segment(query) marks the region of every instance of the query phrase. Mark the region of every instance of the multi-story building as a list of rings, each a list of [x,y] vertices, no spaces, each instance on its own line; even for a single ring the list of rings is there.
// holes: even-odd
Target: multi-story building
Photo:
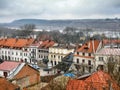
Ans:
[[[39,61],[43,60],[44,59],[48,59],[49,52],[49,48],[57,44],[55,42],[50,40],[48,40],[41,42],[41,43],[38,48],[38,54],[37,52],[38,56],[39,57],[37,57]]]
[[[73,46],[65,45],[59,45],[51,47],[49,49],[49,63],[50,61],[53,66],[59,64],[57,63],[61,62],[62,58],[63,58],[70,53],[73,53],[74,51],[74,47]]]
[[[84,44],[79,48],[75,51],[73,61],[74,63],[84,65],[88,68],[84,69],[90,72],[92,72],[94,69],[95,61],[94,57],[95,58],[94,54],[101,48],[102,44],[100,41],[96,40],[90,40]]]
[[[0,58],[4,60],[8,60],[19,61],[24,61],[30,63],[32,62],[30,58],[30,53],[31,53],[28,48],[28,46],[32,44],[34,41],[35,40],[31,38],[25,39],[10,38],[5,38],[7,39],[3,38],[5,39],[0,39]]]
[[[109,62],[115,62],[115,68],[119,73],[120,69],[120,48],[103,48],[99,50],[95,55],[96,65],[95,64],[96,68],[100,69],[98,68],[106,70],[108,63]]]

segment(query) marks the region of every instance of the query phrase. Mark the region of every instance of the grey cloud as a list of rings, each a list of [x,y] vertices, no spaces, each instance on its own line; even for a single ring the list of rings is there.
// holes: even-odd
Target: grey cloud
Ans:
[[[13,19],[22,18],[30,17],[33,18],[57,18],[81,18],[85,16],[87,17],[96,15],[107,16],[109,17],[110,16],[120,15],[120,0],[0,0],[0,16],[3,18],[15,18]]]

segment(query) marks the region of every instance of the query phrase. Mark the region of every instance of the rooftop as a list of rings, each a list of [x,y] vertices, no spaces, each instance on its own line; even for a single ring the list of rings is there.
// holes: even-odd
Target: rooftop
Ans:
[[[120,48],[104,48],[100,49],[97,53],[97,54],[106,55],[120,55]]]
[[[99,71],[95,72],[87,78],[84,80],[79,80],[73,79],[75,80],[69,80],[68,84],[67,85],[67,89],[65,90],[109,90],[110,87],[111,89],[112,90],[120,90],[120,88],[117,84],[111,77],[109,74],[102,71]]]
[[[81,46],[81,47],[76,50],[78,52],[86,52],[91,53],[96,52],[97,49],[99,45],[100,41],[98,40],[91,40],[87,42]]]
[[[4,62],[0,64],[0,70],[9,71],[10,71],[17,67],[20,63],[21,62],[16,62],[12,61],[14,62],[10,61],[4,61]]]
[[[8,81],[4,78],[1,78],[0,76],[0,90],[17,90],[17,88],[20,88],[16,85],[13,85],[12,83]]]

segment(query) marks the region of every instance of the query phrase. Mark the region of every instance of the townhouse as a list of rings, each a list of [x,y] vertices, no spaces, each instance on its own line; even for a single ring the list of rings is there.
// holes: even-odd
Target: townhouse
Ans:
[[[30,38],[24,39],[10,38],[2,38],[4,39],[0,39],[0,58],[4,60],[9,60],[18,61],[22,61],[30,63],[32,62],[30,58],[31,57],[30,54],[31,53],[28,49],[28,46],[32,44],[34,41],[34,39]]]
[[[44,59],[48,59],[49,52],[49,48],[58,44],[51,40],[46,40],[42,42],[41,42],[38,48],[38,54],[37,52],[38,58],[37,56],[38,60],[38,61],[42,61]]]
[[[104,69],[105,71],[108,63],[109,62],[115,62],[116,67],[115,65],[117,71],[119,72],[120,70],[120,48],[103,48],[99,50],[95,55],[96,64],[95,67],[99,69]]]
[[[95,53],[101,48],[102,44],[100,41],[96,40],[90,40],[84,44],[75,51],[74,55],[73,62],[77,64],[84,65],[85,66],[84,71],[88,70],[86,71],[91,72],[95,70],[95,61],[96,63],[95,58]]]
[[[50,47],[49,50],[49,61],[52,65],[53,66],[57,65],[58,63],[62,61],[63,58],[67,55],[71,53],[74,53],[75,47],[73,46],[67,45],[59,44],[56,46]]]

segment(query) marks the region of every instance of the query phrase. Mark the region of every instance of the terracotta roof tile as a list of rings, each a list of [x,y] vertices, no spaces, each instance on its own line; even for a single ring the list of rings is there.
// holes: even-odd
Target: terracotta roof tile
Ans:
[[[76,79],[72,80],[69,80],[68,84],[67,85],[67,89],[65,90],[95,90],[93,89],[98,90],[103,90],[105,87],[105,90],[109,90],[110,86],[110,82],[111,84],[111,88],[114,90],[120,90],[120,88],[117,84],[110,76],[110,75],[102,71],[98,71],[94,73],[85,80],[74,80]]]
[[[5,46],[11,48],[17,47],[20,48],[31,45],[34,41],[35,40],[31,38],[27,39],[20,39],[12,38],[8,38],[6,39],[0,39],[0,45],[1,47]]]
[[[0,90],[15,90],[20,87],[16,86],[18,85],[13,85],[12,83],[8,81],[4,78],[1,78],[0,76]]]
[[[95,51],[95,53],[97,49],[100,42],[101,41],[95,40],[91,40],[89,41],[75,51],[79,52],[83,52],[92,53]]]
[[[28,65],[25,65],[20,71],[14,78],[14,79],[18,79],[28,76],[35,74],[39,74],[39,71],[35,69]]]
[[[56,43],[53,41],[45,40],[47,41],[43,41],[39,47],[40,48],[47,48],[51,47]]]
[[[16,42],[16,39],[14,38],[10,38],[6,39],[6,42],[4,44],[4,46],[11,47],[13,47]]]

